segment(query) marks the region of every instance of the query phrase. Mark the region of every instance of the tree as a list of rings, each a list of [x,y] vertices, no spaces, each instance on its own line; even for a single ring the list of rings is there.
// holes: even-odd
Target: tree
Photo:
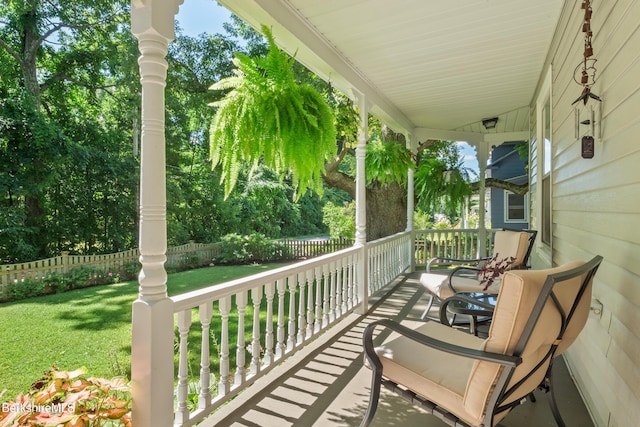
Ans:
[[[367,240],[374,240],[406,229],[407,209],[407,201],[406,178],[408,169],[413,167],[410,153],[405,146],[404,137],[381,125],[376,119],[372,118],[370,125],[371,138],[367,146],[366,169],[366,178]],[[356,121],[351,102],[339,95],[335,108],[342,111],[336,115],[344,119],[338,126],[341,137],[341,152],[326,167],[326,172],[323,178],[326,184],[340,189],[355,197],[356,192],[355,171],[355,161]]]
[[[203,242],[215,241],[222,236],[235,231],[240,227],[239,206],[225,200],[221,187],[212,184],[220,179],[219,171],[211,170],[208,145],[209,129],[208,104],[219,99],[221,93],[208,90],[212,83],[232,74],[231,53],[240,48],[237,42],[222,34],[201,34],[196,37],[184,36],[178,27],[175,41],[170,44],[167,59],[169,64],[166,91],[166,115],[171,119],[166,121],[167,169],[167,223],[169,245],[183,244],[191,240]]]
[[[6,1],[0,7],[0,66],[2,73],[0,85],[3,101],[0,107],[0,151],[2,174],[0,204],[11,209],[13,220],[20,219],[22,231],[19,243],[13,245],[21,250],[6,249],[0,256],[7,260],[46,255],[52,247],[73,246],[83,238],[85,247],[94,245],[97,234],[118,246],[119,236],[113,236],[113,225],[105,221],[106,216],[117,218],[113,211],[94,216],[98,198],[105,209],[110,211],[109,196],[89,183],[85,187],[75,188],[70,194],[68,185],[81,171],[74,166],[85,165],[84,173],[97,173],[95,166],[103,166],[102,172],[114,176],[118,168],[113,158],[106,162],[101,158],[106,141],[122,141],[122,128],[113,128],[115,116],[102,114],[105,103],[111,102],[115,92],[114,80],[119,72],[118,63],[114,62],[128,47],[121,42],[132,39],[123,24],[128,21],[127,1],[45,1]],[[86,229],[68,226],[63,219],[73,217],[72,211],[64,212],[72,206],[77,207],[84,196],[83,208],[88,208],[87,219],[104,232],[96,234],[95,230],[81,236]],[[104,174],[99,178],[106,190],[115,192],[121,188],[111,182],[105,182]],[[0,232],[0,248],[10,236]],[[121,164],[130,173],[131,163]],[[88,142],[96,143],[95,147],[86,146]],[[113,105],[122,105],[121,99]]]
[[[418,153],[416,157],[417,169],[415,176],[415,191],[418,196],[416,207],[426,212],[439,213],[443,214],[455,221],[460,217],[466,201],[472,194],[472,183],[471,171],[464,167],[456,144],[451,141],[427,141],[418,145]]]

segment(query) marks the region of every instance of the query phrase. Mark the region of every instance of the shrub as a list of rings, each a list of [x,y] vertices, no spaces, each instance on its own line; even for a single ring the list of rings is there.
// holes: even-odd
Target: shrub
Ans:
[[[330,236],[335,239],[342,238],[353,239],[355,236],[355,202],[353,201],[343,206],[338,206],[329,201],[323,208],[323,223],[329,227]]]
[[[47,294],[63,292],[69,289],[70,285],[68,281],[65,276],[59,273],[53,273],[48,276],[42,279],[43,289],[43,293]]]
[[[16,280],[13,284],[8,285],[8,300],[18,300],[38,296],[43,293],[43,285],[42,281],[36,280],[29,277],[25,277],[20,280]]]
[[[256,233],[244,236],[233,233],[222,237],[220,245],[220,253],[214,258],[214,262],[225,264],[244,264],[256,262],[264,262],[290,258],[288,249],[284,244],[277,242],[273,242],[263,235]]]
[[[182,256],[176,268],[177,271],[183,271],[197,268],[201,267],[203,263],[201,262],[202,254],[198,252],[193,253],[187,253]]]
[[[141,267],[138,262],[131,262],[122,265],[118,268],[116,282],[131,281],[137,279]]]
[[[74,268],[69,271],[66,276],[70,289],[82,288],[90,286],[93,279],[93,276],[95,273],[94,269],[86,266],[79,266],[81,267]]]

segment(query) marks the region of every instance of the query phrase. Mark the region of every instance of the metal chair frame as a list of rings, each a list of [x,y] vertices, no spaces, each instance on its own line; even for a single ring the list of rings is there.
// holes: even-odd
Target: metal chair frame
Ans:
[[[547,391],[550,406],[556,422],[559,427],[565,426],[556,403],[551,372],[556,350],[589,284],[593,278],[603,258],[597,255],[590,261],[576,268],[547,276],[544,284],[512,355],[481,351],[450,344],[419,333],[396,322],[386,319],[372,323],[365,328],[363,339],[365,356],[372,371],[372,377],[370,399],[361,427],[369,426],[374,417],[380,396],[381,386],[393,390],[412,402],[418,404],[430,413],[439,417],[448,425],[456,427],[472,427],[438,405],[385,378],[383,368],[373,342],[373,336],[377,327],[385,327],[419,343],[448,353],[500,364],[503,368],[490,396],[482,426],[489,427],[494,425],[494,415],[509,410],[523,402],[533,390],[525,390],[523,395],[510,404],[503,404],[526,380],[550,360],[542,386]],[[535,328],[544,307],[549,299],[560,314],[561,322],[559,334],[547,353],[525,377],[507,389],[510,380],[515,370],[522,361],[521,356]],[[553,290],[565,281],[581,275],[586,275],[576,295],[570,310],[565,313]]]

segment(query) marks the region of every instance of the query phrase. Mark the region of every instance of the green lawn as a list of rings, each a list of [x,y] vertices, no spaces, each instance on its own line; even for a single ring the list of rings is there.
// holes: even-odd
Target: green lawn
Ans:
[[[8,389],[0,401],[14,398],[18,392],[26,392],[31,384],[52,364],[61,369],[72,370],[85,365],[90,375],[108,377],[123,375],[130,377],[131,324],[131,306],[137,295],[138,282],[125,282],[117,284],[80,289],[65,293],[39,297],[17,302],[0,304],[0,391]],[[169,294],[173,295],[282,266],[275,264],[225,267],[221,266],[192,270],[169,275],[168,284]]]

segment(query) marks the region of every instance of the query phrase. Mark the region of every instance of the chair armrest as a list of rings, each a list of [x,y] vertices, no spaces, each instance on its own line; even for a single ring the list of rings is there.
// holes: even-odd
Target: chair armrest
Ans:
[[[438,263],[442,261],[450,262],[455,263],[477,263],[490,259],[487,257],[475,259],[462,259],[442,257],[435,257],[428,260],[426,268],[427,272],[430,272],[431,265],[438,260]]]
[[[369,362],[376,370],[381,371],[382,366],[376,353],[373,343],[373,334],[376,327],[381,326],[392,330],[423,345],[437,349],[451,354],[494,363],[509,367],[515,367],[522,363],[521,357],[477,350],[445,342],[419,333],[396,322],[387,319],[383,319],[368,325],[365,329],[363,336],[363,343],[366,357]]]
[[[466,271],[470,272],[474,272],[477,276],[482,269],[475,267],[464,266],[460,266],[455,268],[449,273],[448,277],[447,284],[454,294],[458,292],[453,283],[453,278],[461,275],[459,274]]]

